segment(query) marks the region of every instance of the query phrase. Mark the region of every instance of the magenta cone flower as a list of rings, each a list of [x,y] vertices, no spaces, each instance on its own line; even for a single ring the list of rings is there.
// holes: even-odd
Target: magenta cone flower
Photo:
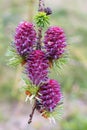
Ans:
[[[60,101],[62,97],[61,91],[60,88],[60,84],[55,80],[51,79],[46,83],[45,83],[41,86],[40,87],[39,94],[40,92],[39,99],[42,101],[40,102],[37,101],[37,109],[40,109],[40,107],[43,111],[44,109],[51,112],[52,112],[56,106],[57,106]]]
[[[66,39],[65,34],[63,30],[64,29],[62,29],[59,27],[55,27],[57,26],[53,27],[50,27],[45,33],[45,35],[44,42],[47,55],[48,58],[51,59],[57,59],[61,57],[65,51],[66,43]]]
[[[32,82],[33,84],[38,85],[43,82],[46,82],[48,78],[47,76],[48,74],[48,70],[49,64],[48,66],[48,61],[45,56],[44,52],[40,50],[33,50],[31,54],[30,54],[28,59],[27,62],[26,73],[27,71],[28,76]]]
[[[36,38],[36,34],[33,24],[32,24],[28,22],[24,21],[25,22],[22,22],[17,26],[15,34],[15,38],[14,43],[16,47],[17,51],[19,55],[26,59],[26,58],[32,50],[33,48],[34,43],[35,45]]]

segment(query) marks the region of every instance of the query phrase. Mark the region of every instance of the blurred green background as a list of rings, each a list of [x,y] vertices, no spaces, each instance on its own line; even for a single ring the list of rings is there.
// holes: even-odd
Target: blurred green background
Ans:
[[[51,16],[51,25],[57,25],[63,27],[66,33],[67,37],[68,46],[69,52],[69,58],[68,62],[56,76],[55,72],[52,72],[52,77],[58,80],[61,84],[63,93],[64,93],[64,116],[62,120],[58,122],[55,126],[50,126],[49,122],[48,122],[36,113],[32,124],[29,126],[26,125],[28,117],[31,107],[31,105],[27,104],[24,103],[25,98],[25,94],[20,92],[19,89],[21,86],[20,82],[19,84],[20,77],[21,71],[20,73],[20,68],[16,69],[11,68],[7,66],[7,62],[8,60],[6,56],[6,52],[8,47],[12,41],[13,39],[15,27],[17,26],[20,21],[27,20],[31,20],[31,16],[32,16],[36,13],[37,9],[38,0],[0,0],[0,130],[6,130],[4,129],[15,130],[29,130],[27,129],[36,130],[46,130],[44,129],[53,130],[87,130],[87,6],[87,0],[56,0],[58,1],[52,0],[45,0],[46,5],[51,7],[53,11],[53,13]]]

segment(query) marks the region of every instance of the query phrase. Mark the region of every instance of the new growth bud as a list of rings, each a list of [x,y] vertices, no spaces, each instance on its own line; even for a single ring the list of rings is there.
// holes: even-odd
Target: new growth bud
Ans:
[[[47,15],[51,15],[52,13],[52,12],[51,8],[48,7],[44,9],[44,11],[46,14]]]

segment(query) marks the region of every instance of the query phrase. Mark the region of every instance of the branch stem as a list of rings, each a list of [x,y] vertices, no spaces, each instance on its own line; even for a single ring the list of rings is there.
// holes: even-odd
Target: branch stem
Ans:
[[[41,41],[42,35],[42,28],[38,28],[38,34],[37,41],[37,45],[36,49],[39,50],[41,50],[41,45],[42,39]]]
[[[41,42],[42,34],[42,27],[39,27],[38,30],[37,45],[36,48],[37,50],[41,50],[41,46],[42,40]],[[35,100],[32,110],[32,111],[29,117],[30,117],[28,121],[28,125],[29,124],[33,121],[32,120],[36,107],[36,100]],[[43,12],[44,12],[44,6],[45,8],[44,1],[45,0],[39,0],[39,7],[38,11]]]
[[[44,12],[45,3],[44,5],[44,0],[39,0],[39,7],[38,11],[42,12],[43,10]]]
[[[28,121],[28,125],[29,124],[33,121],[32,120],[36,107],[36,99],[35,102],[33,106],[32,111],[30,115],[30,117]]]
[[[36,49],[39,50],[41,50],[41,46],[42,40],[41,42],[42,34],[42,30],[43,30],[41,26],[40,28],[39,26],[38,31],[37,44],[37,45]],[[39,7],[38,11],[40,12],[44,12],[45,4],[44,5],[44,0],[39,0]]]

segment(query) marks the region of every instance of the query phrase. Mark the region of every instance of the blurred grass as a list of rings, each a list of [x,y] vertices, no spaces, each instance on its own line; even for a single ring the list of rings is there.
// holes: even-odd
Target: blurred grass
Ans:
[[[71,99],[79,100],[83,100],[87,98],[86,91],[87,93],[87,12],[84,11],[85,3],[81,6],[81,10],[77,8],[80,2],[76,3],[78,4],[77,6],[73,6],[76,2],[73,0],[71,0],[73,4],[68,5],[64,5],[64,2],[62,1],[59,8],[55,8],[51,17],[51,24],[53,25],[57,25],[63,27],[66,33],[67,37],[68,46],[69,52],[69,62],[65,65],[60,73],[56,76],[55,72],[53,69],[51,76],[51,77],[56,79],[61,83],[62,89],[65,95],[69,96],[69,101],[72,102]],[[8,60],[6,56],[5,57],[8,45],[9,46],[12,40],[14,33],[15,28],[18,24],[20,21],[28,19],[30,14],[29,10],[29,6],[28,4],[29,0],[11,0],[1,0],[0,9],[0,101],[16,101],[20,100],[21,94],[20,92],[13,87],[16,75],[16,69],[11,68],[6,65]],[[86,130],[87,128],[87,118],[83,115],[80,113],[76,114],[70,116],[67,120],[67,117],[65,122],[64,120],[61,125],[61,130]],[[0,120],[3,120],[3,116],[0,112]],[[64,1],[68,2],[70,1],[66,0]],[[51,6],[53,8],[52,3]],[[36,12],[36,7],[35,10]],[[57,69],[56,72],[58,71]]]
[[[80,115],[82,114],[78,115],[80,114],[74,114],[76,115],[72,115],[68,117],[66,121],[62,121],[61,126],[62,124],[62,130],[86,130],[87,128],[87,120],[86,116]]]
[[[53,13],[51,17],[51,24],[54,25],[62,26],[65,30],[67,37],[68,46],[70,59],[68,64],[67,65],[63,70],[63,77],[61,80],[60,74],[57,78],[56,75],[52,73],[52,77],[55,77],[60,80],[64,90],[64,92],[69,93],[67,92],[72,92],[74,86],[78,86],[78,88],[85,89],[86,89],[86,84],[87,66],[87,45],[86,47],[87,41],[87,37],[86,39],[87,31],[87,25],[86,27],[87,19],[86,15],[84,12],[75,10],[74,7],[70,9],[71,8],[64,8],[64,4],[61,8],[57,9],[55,9],[55,13],[53,10]],[[20,21],[25,19],[26,21],[28,18],[28,12],[29,8],[28,1],[18,1],[14,0],[9,2],[7,2],[9,3],[4,5],[4,2],[6,1],[2,1],[3,7],[0,8],[0,17],[1,15],[0,24],[0,47],[0,76],[2,81],[3,79],[3,83],[0,84],[1,88],[0,86],[1,93],[5,94],[2,92],[10,90],[10,92],[14,91],[11,89],[13,85],[14,81],[14,78],[12,79],[10,85],[9,82],[11,77],[7,75],[7,77],[3,74],[6,69],[10,72],[11,75],[15,75],[16,74],[15,71],[14,71],[6,65],[7,57],[6,59],[5,54],[7,50],[7,48],[12,40],[14,33],[15,28],[19,22]],[[6,83],[4,83],[4,78],[8,79]],[[2,88],[6,88],[5,87],[7,83],[7,87],[6,90]],[[4,11],[3,8],[6,8]],[[6,93],[5,95],[2,95],[5,97]]]
[[[86,89],[86,84],[87,66],[87,48],[86,43],[87,45],[87,39],[86,37],[87,33],[87,29],[86,25],[87,21],[87,18],[85,13],[81,11],[74,10],[75,7],[73,7],[73,9],[68,8],[64,8],[64,4],[63,7],[59,8],[60,9],[55,9],[55,13],[53,10],[53,13],[51,17],[51,24],[54,25],[62,26],[65,30],[67,37],[67,41],[69,45],[68,45],[70,60],[66,67],[63,70],[63,76],[62,81],[60,76],[56,77],[56,75],[52,73],[52,77],[55,77],[60,80],[64,90],[64,92],[69,93],[67,92],[72,92],[74,86],[78,86],[78,88],[85,89]],[[6,1],[2,1],[3,7],[0,8],[0,17],[1,15],[0,24],[0,66],[0,76],[3,83],[0,83],[1,88],[0,86],[1,93],[3,93],[3,97],[5,97],[4,92],[2,91],[12,92],[13,90],[11,89],[13,85],[14,81],[14,77],[12,80],[11,78],[11,83],[9,85],[10,78],[10,74],[13,75],[17,74],[16,73],[6,65],[7,58],[5,56],[7,49],[7,48],[12,40],[14,33],[15,28],[19,22],[19,21],[28,19],[28,10],[29,8],[28,1],[18,1],[14,0],[9,2],[7,2],[9,3],[4,5],[4,2]],[[4,76],[4,70],[6,70],[10,72],[9,77]],[[4,80],[7,79],[6,83],[4,83]],[[7,84],[7,86],[6,90],[4,89],[2,89],[6,87]],[[12,95],[8,95],[9,98]],[[5,8],[5,10],[2,9]]]

